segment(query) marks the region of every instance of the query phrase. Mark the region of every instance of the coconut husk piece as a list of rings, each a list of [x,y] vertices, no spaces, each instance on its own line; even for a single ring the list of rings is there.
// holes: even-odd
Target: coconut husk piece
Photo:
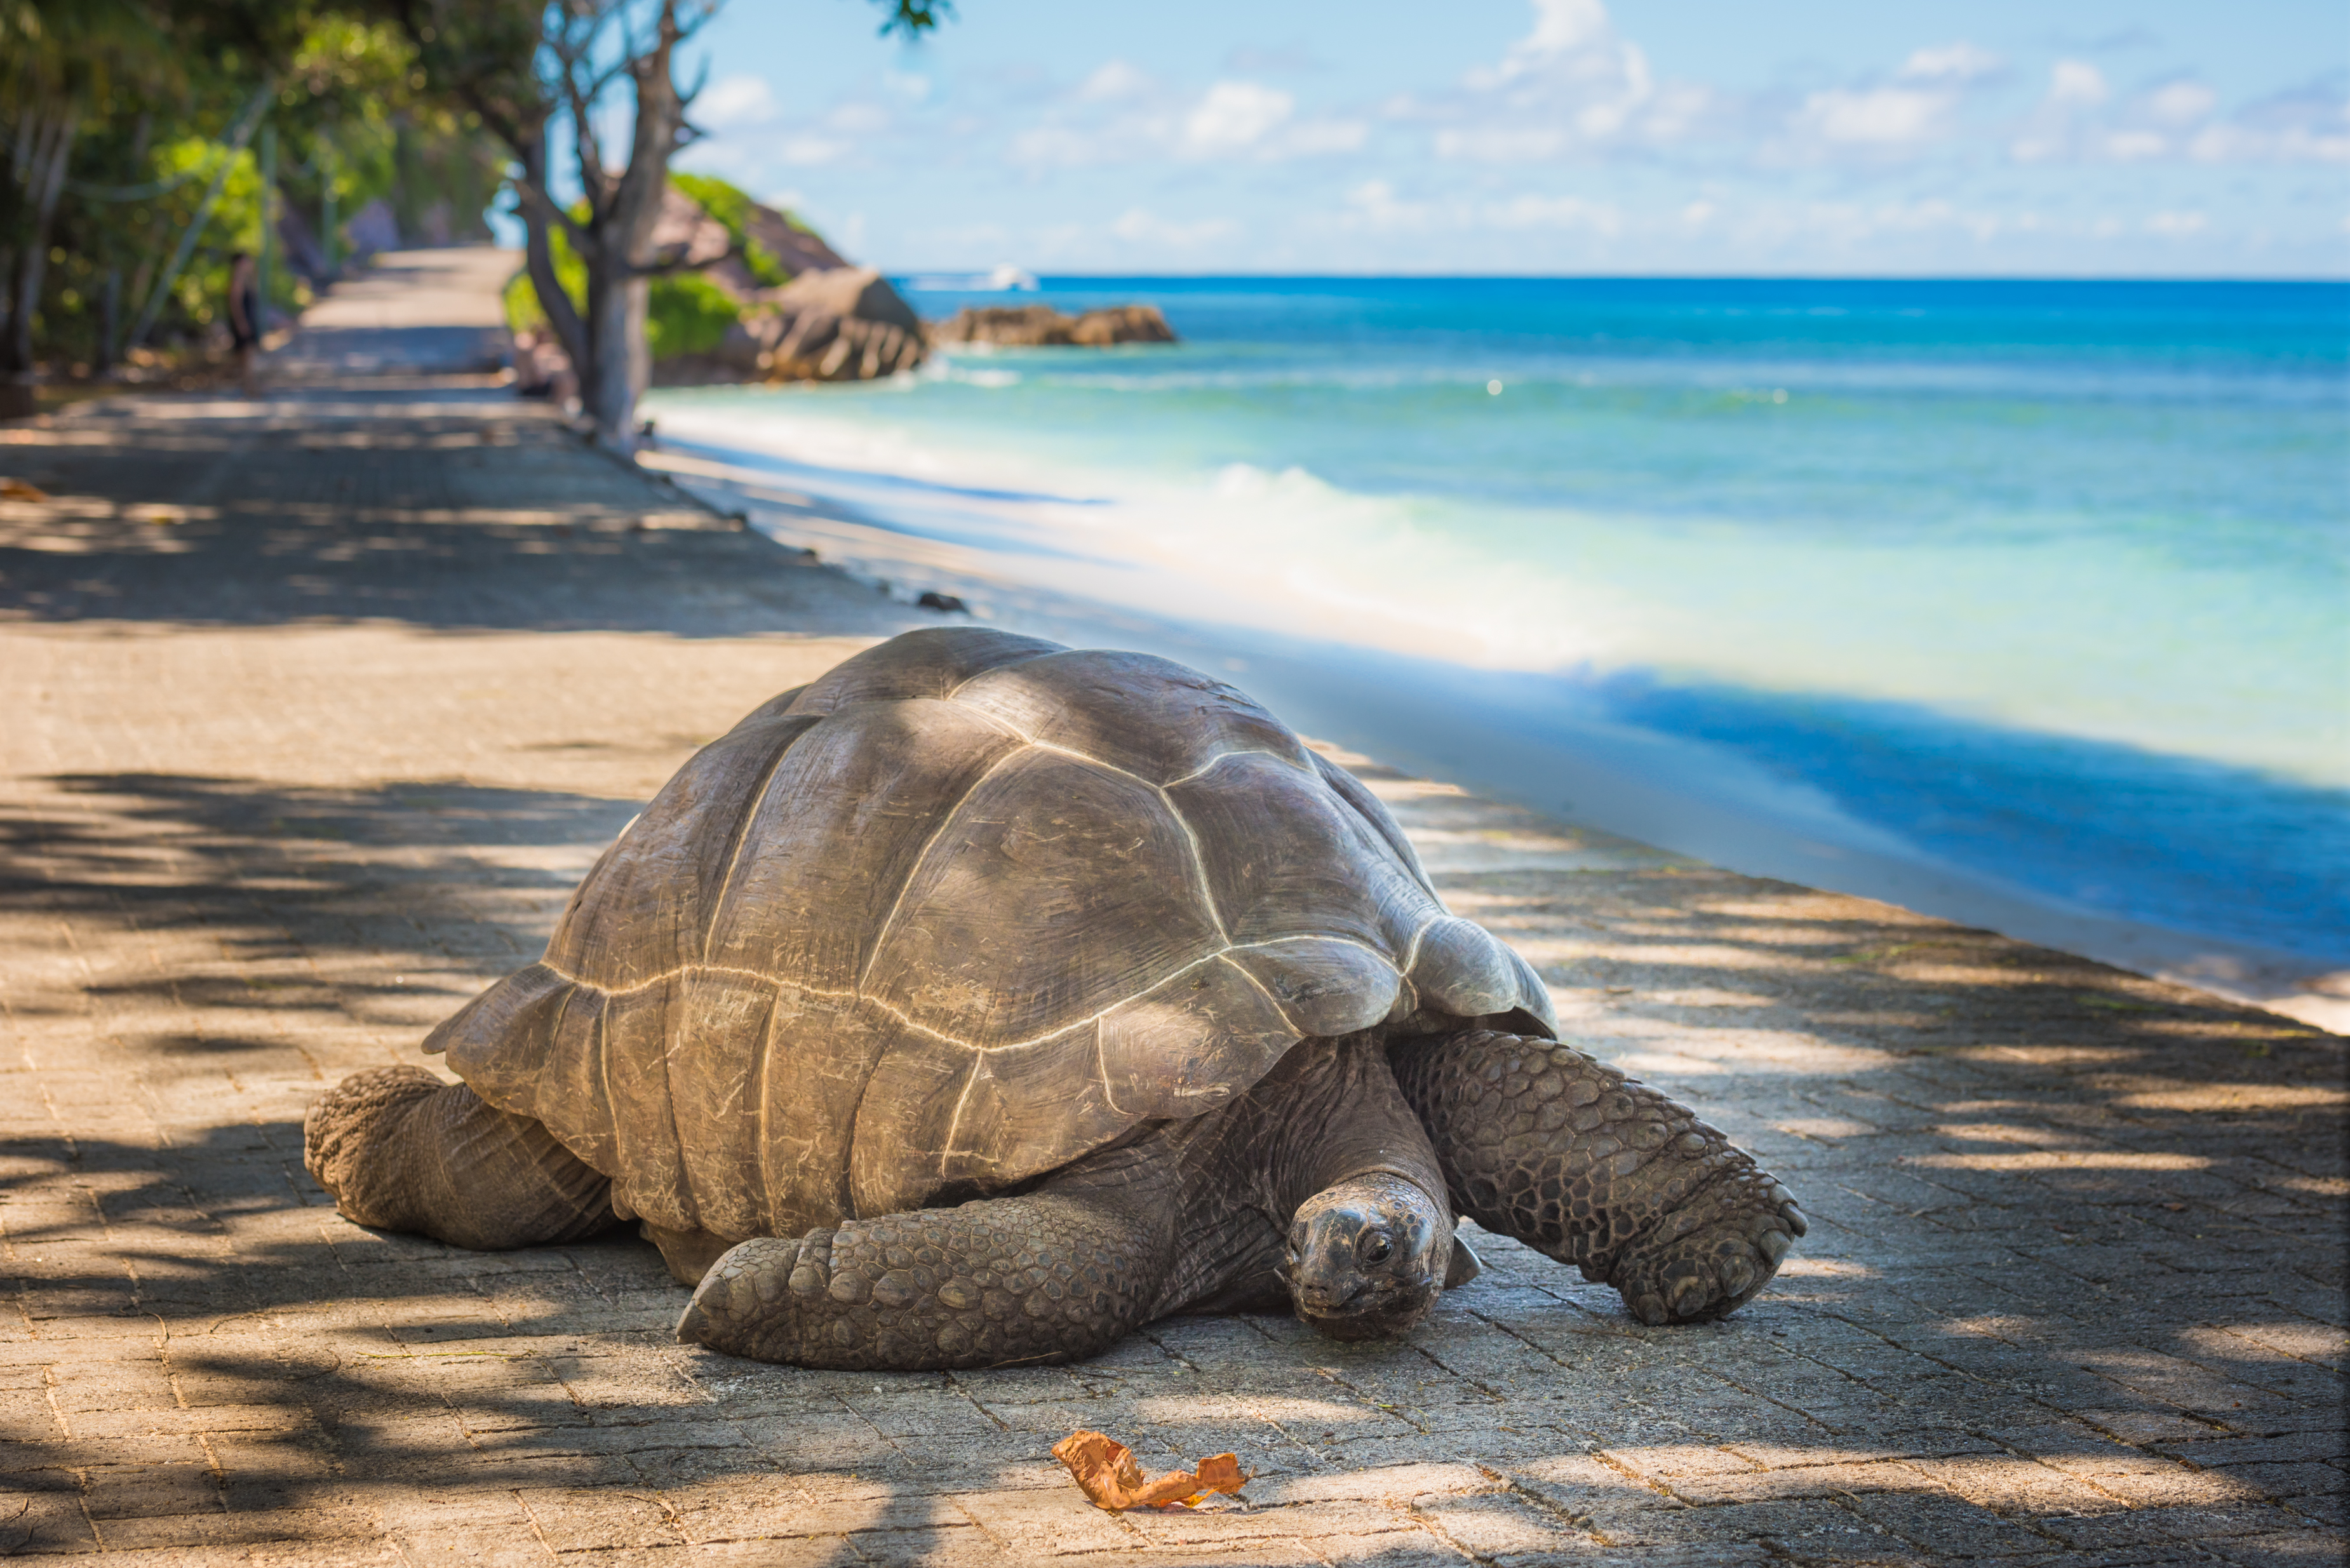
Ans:
[[[1146,1482],[1133,1452],[1125,1445],[1099,1432],[1080,1429],[1054,1446],[1053,1454],[1066,1467],[1091,1501],[1104,1511],[1191,1507],[1218,1493],[1238,1493],[1251,1478],[1240,1470],[1235,1453],[1220,1454],[1201,1460],[1192,1471],[1177,1470]]]

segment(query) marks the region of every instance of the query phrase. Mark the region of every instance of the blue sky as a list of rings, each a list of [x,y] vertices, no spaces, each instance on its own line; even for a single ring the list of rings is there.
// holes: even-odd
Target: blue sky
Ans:
[[[1184,1],[1181,5],[966,0],[936,37],[911,48],[875,37],[876,10],[858,0],[733,0],[702,37],[709,75],[691,118],[710,134],[678,161],[795,206],[852,256],[896,272],[1019,265],[1037,271],[2307,276],[2350,275],[2350,9],[2337,3],[1939,0],[1742,0]]]

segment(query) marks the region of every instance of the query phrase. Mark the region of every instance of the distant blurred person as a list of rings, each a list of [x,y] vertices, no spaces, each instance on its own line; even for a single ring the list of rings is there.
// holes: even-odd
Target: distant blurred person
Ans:
[[[257,265],[250,254],[240,249],[231,254],[227,307],[229,325],[241,389],[248,397],[255,392],[255,353],[260,345],[261,321],[257,286]]]

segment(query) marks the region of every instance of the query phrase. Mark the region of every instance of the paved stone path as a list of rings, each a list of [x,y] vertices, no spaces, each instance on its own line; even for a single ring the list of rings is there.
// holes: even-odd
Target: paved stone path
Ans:
[[[478,246],[381,253],[305,314],[293,341],[265,358],[265,370],[273,380],[282,382],[358,374],[476,372],[497,369],[507,346],[501,293],[517,267],[518,254]]]
[[[1405,1345],[1347,1348],[1272,1317],[1167,1321],[1078,1367],[948,1376],[834,1375],[740,1362],[672,1343],[683,1294],[637,1240],[482,1256],[344,1223],[299,1168],[301,1110],[344,1072],[412,1059],[424,1030],[536,947],[590,859],[690,751],[770,694],[924,616],[726,526],[568,441],[485,379],[325,379],[262,401],[151,398],[0,430],[0,467],[55,498],[0,504],[0,1552],[149,1554],[161,1561],[1288,1563],[2009,1562],[2333,1563],[2344,1550],[2345,1042],[2293,1022],[1866,902],[1733,876],[1353,762],[1405,822],[1453,907],[1501,930],[1543,969],[1574,1035],[1703,1109],[1798,1190],[1815,1226],[1771,1293],[1725,1324],[1648,1331],[1604,1291],[1500,1239],[1480,1242],[1492,1268]],[[1257,1475],[1243,1505],[1188,1515],[1106,1516],[1083,1504],[1047,1449],[1081,1425],[1132,1441],[1153,1467],[1232,1448]]]

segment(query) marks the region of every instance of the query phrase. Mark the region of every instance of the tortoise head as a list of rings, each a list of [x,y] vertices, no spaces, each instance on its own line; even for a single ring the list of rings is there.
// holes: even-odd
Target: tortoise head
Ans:
[[[1283,1272],[1300,1318],[1328,1337],[1349,1341],[1400,1334],[1431,1310],[1444,1283],[1452,1251],[1451,1223],[1446,1208],[1411,1181],[1383,1172],[1344,1180],[1311,1197],[1297,1210],[1290,1229]]]

